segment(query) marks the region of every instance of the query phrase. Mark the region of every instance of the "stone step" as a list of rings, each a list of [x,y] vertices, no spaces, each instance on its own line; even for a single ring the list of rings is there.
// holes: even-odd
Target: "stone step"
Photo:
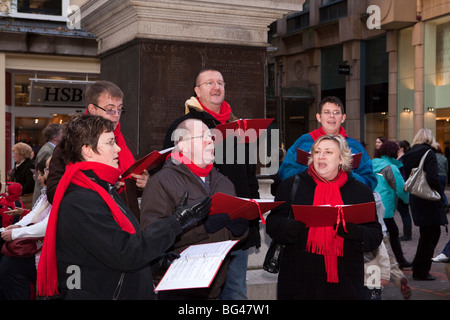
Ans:
[[[276,300],[277,274],[272,274],[261,269],[256,269],[252,270],[247,270],[247,294],[248,300]]]

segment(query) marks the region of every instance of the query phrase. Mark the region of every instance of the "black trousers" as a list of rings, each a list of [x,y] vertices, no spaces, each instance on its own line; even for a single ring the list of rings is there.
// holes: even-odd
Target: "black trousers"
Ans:
[[[432,260],[431,260],[434,254],[434,251],[439,240],[441,232],[440,225],[434,226],[423,226],[419,227],[420,235],[417,248],[416,254],[413,263],[413,277],[423,278],[427,276],[431,268]]]
[[[399,232],[398,227],[394,219],[395,218],[384,218],[384,222],[388,231],[389,235],[389,239],[392,250],[395,256],[398,263],[402,263],[406,262],[401,245],[399,238]]]

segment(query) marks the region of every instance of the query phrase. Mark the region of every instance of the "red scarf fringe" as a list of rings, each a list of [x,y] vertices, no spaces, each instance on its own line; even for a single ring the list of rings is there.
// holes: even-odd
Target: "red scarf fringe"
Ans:
[[[306,250],[312,253],[323,255],[324,257],[325,268],[327,273],[327,281],[331,283],[338,283],[339,281],[338,275],[337,258],[338,256],[343,257],[343,245],[344,239],[336,234],[334,227],[313,227],[309,229]],[[325,180],[317,174],[312,163],[308,168],[308,172],[317,184],[315,191],[313,205],[330,205],[334,206],[343,204],[339,189],[344,185],[347,180],[347,173],[341,170],[339,172],[337,176],[334,180],[330,181]]]

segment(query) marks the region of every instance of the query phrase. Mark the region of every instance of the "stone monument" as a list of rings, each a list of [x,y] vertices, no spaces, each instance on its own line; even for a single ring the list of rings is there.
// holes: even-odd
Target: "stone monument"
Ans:
[[[166,130],[173,120],[184,114],[184,102],[194,94],[194,83],[197,72],[204,67],[215,67],[222,71],[226,85],[226,100],[231,106],[235,115],[242,118],[265,117],[265,58],[268,26],[274,21],[291,12],[301,11],[304,0],[227,0],[218,2],[203,0],[150,0],[142,1],[120,0],[88,0],[81,6],[82,27],[98,36],[98,51],[101,62],[101,79],[109,80],[119,85],[125,93],[124,106],[127,112],[121,118],[122,132],[135,143],[137,156],[141,157],[153,150],[161,148]]]

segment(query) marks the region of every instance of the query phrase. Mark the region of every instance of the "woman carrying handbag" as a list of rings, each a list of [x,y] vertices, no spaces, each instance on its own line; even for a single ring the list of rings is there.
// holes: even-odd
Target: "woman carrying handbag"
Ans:
[[[418,167],[422,157],[429,149],[433,150],[424,158],[423,170],[426,175],[426,180],[431,188],[439,192],[441,199],[437,200],[426,200],[412,194],[410,194],[410,207],[413,220],[415,225],[419,227],[420,236],[416,253],[413,263],[413,278],[416,280],[435,280],[436,278],[429,273],[435,248],[439,240],[442,225],[448,224],[444,209],[443,196],[444,191],[439,183],[438,174],[438,165],[435,153],[431,146],[435,144],[435,138],[430,129],[422,128],[418,132],[414,138],[411,149],[403,157],[403,162],[405,169],[405,176],[409,177],[412,169]]]

